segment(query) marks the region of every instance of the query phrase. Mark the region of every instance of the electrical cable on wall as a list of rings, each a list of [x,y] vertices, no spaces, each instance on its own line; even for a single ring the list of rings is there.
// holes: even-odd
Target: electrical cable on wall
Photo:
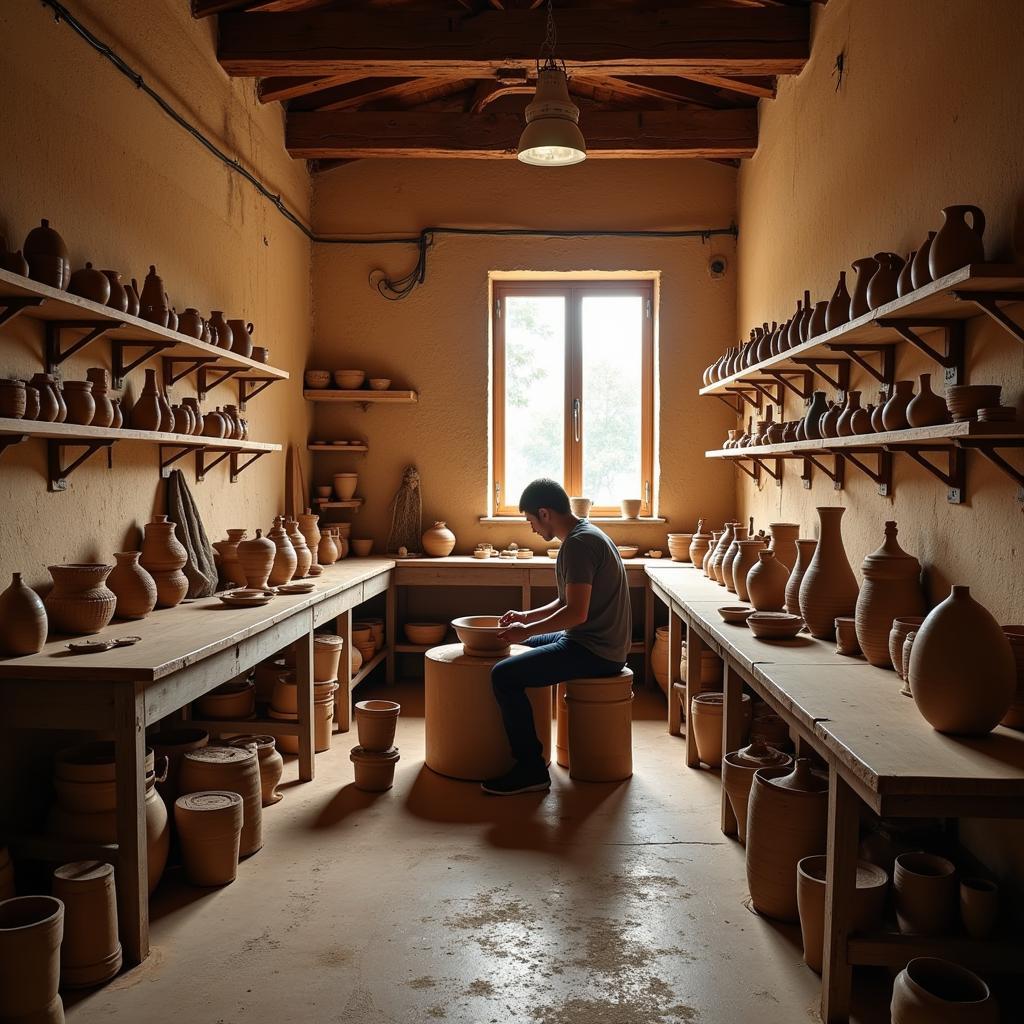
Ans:
[[[419,251],[417,261],[412,271],[402,277],[389,278],[383,270],[371,270],[370,282],[384,298],[395,301],[405,298],[426,280],[427,253],[435,237],[440,235],[490,237],[591,238],[601,237],[663,239],[698,238],[704,243],[718,235],[739,236],[736,224],[721,228],[674,230],[625,230],[603,229],[553,230],[520,228],[494,229],[442,226],[423,228],[416,234],[393,237],[344,237],[317,234],[290,209],[281,197],[182,115],[107,43],[101,40],[84,25],[58,0],[39,0],[43,6],[52,10],[56,21],[65,23],[83,40],[151,99],[165,115],[190,135],[212,155],[249,184],[312,243],[330,245],[415,245]]]

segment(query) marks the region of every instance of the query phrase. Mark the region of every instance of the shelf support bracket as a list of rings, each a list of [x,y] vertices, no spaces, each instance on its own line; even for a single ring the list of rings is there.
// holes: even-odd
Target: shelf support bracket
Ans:
[[[241,377],[238,381],[238,406],[240,411],[245,411],[247,402],[265,390],[279,378],[272,377]]]
[[[169,388],[189,374],[210,363],[215,362],[219,357],[210,356],[196,357],[182,357],[166,356],[162,358],[163,368],[163,380],[165,388]],[[184,364],[185,368],[181,370],[174,369],[179,364]]]
[[[67,490],[67,479],[80,466],[98,451],[107,450],[107,469],[112,468],[112,454],[113,440],[95,441],[62,441],[51,439],[47,441],[48,455],[48,490],[52,492]],[[64,464],[64,447],[81,447],[85,450],[70,463]]]
[[[209,391],[242,371],[244,367],[209,365],[202,365],[196,371],[197,401],[203,401]]]
[[[849,384],[849,359],[824,359],[813,357],[794,357],[793,362],[802,365],[807,366],[811,374],[819,376],[838,391],[840,401],[844,400]],[[832,373],[826,371],[826,367],[834,368]]]
[[[263,451],[255,452],[243,452],[235,451],[230,453],[230,482],[235,483],[242,472],[252,465],[262,457],[268,453]],[[250,456],[246,461],[242,462],[240,458],[244,455]]]
[[[762,397],[761,393],[751,388],[726,388],[727,392],[737,395],[744,403],[748,404],[753,408],[760,411],[762,407]]]
[[[964,438],[957,442],[959,447],[976,451],[1017,483],[1020,489],[1017,496],[1019,501],[1024,502],[1024,471],[1018,469],[999,453],[998,448],[1011,448],[1019,450],[1024,444],[1024,439],[1009,439],[991,440],[980,438]]]
[[[169,477],[172,466],[186,455],[195,450],[192,446],[181,447],[172,445],[165,445],[161,444],[159,447],[159,455],[160,473],[161,477],[165,479]]]
[[[28,440],[29,435],[25,434],[4,434],[0,436],[0,456],[9,447],[22,443]]]
[[[736,415],[740,415],[743,410],[743,405],[742,401],[733,401],[730,396],[717,393],[713,394],[713,396],[721,401],[731,409]]]
[[[747,382],[750,386],[767,399],[769,403],[780,406],[783,404],[783,398],[784,388],[781,382],[776,380],[752,380]]]
[[[944,385],[954,385],[962,383],[964,376],[964,350],[965,328],[964,321],[939,318],[916,318],[908,319],[883,317],[877,320],[877,325],[893,329],[904,339],[944,368]],[[914,330],[923,327],[944,329],[946,340],[945,353],[941,352],[927,343]]]
[[[878,493],[882,496],[890,496],[892,492],[892,457],[890,452],[874,447],[867,447],[863,449],[855,449],[843,448],[842,457],[875,482],[878,488]],[[873,470],[858,457],[863,454],[873,455],[877,456],[877,468]]]
[[[195,450],[196,470],[196,475],[197,481],[203,481],[206,474],[221,462],[228,458],[232,454],[231,450],[219,450],[202,447]],[[210,452],[216,456],[210,461],[206,462],[206,456],[207,452]]]
[[[0,315],[0,327],[9,322],[26,309],[42,305],[46,300],[39,297],[8,297],[0,299],[0,306],[4,307]]]
[[[816,455],[804,454],[805,464],[805,471],[803,476],[805,489],[810,486],[811,475],[807,468],[806,462],[820,471],[833,481],[834,490],[842,490],[845,482],[845,474],[844,470],[845,464],[843,456],[831,451],[833,458],[833,465],[831,469],[821,461]]]
[[[917,463],[947,486],[947,502],[954,504],[963,504],[966,481],[966,467],[963,449],[954,445],[890,445],[885,447],[890,451],[905,452]],[[926,457],[924,453],[936,453],[945,454],[947,458],[947,468],[945,472]]]
[[[769,475],[775,482],[777,486],[782,487],[783,471],[783,460],[779,458],[753,457],[752,460],[757,467]],[[774,470],[770,464],[769,463],[774,463]]]
[[[119,390],[123,388],[126,374],[168,347],[173,347],[174,343],[170,341],[160,342],[115,341],[112,345],[112,385],[114,389]],[[129,361],[125,362],[125,352],[129,347],[142,350],[140,355]]]
[[[867,345],[850,343],[846,344],[837,343],[828,345],[830,350],[845,354],[880,383],[886,395],[890,395],[895,375],[895,368],[894,347],[890,345]],[[880,365],[877,366],[863,355],[872,352],[880,357]]]
[[[67,321],[55,320],[46,322],[45,335],[45,353],[46,371],[51,374],[69,357],[80,351],[110,331],[124,326],[122,321]],[[61,346],[61,335],[65,329],[85,329],[87,333],[64,349]]]
[[[954,290],[953,295],[959,300],[972,302],[1020,342],[1024,344],[1024,327],[1009,318],[1005,311],[996,304],[1001,301],[1010,302],[1024,302],[1024,293],[1007,291],[1003,292],[971,293]]]
[[[760,465],[756,459],[751,459],[752,466],[747,466],[745,460],[738,459],[733,461],[736,466],[755,481],[759,483],[760,479]]]
[[[791,392],[806,403],[812,396],[811,375],[808,371],[784,370],[768,370],[764,371],[770,376],[776,379],[783,388]],[[794,378],[798,378],[802,382],[802,386],[794,382]]]

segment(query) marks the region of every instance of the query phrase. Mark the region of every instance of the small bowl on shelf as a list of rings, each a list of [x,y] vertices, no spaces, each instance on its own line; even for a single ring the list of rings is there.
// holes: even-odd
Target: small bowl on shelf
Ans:
[[[499,639],[498,634],[501,629],[498,616],[468,616],[452,620],[452,624],[467,654],[490,656],[507,654],[511,646],[506,641]]]
[[[639,550],[638,546],[632,545],[622,545],[617,547],[618,551],[622,559],[631,559],[636,557]]]
[[[365,371],[359,370],[335,370],[333,373],[334,384],[340,389],[345,390],[353,390],[362,388],[366,378]]]
[[[309,369],[304,372],[304,378],[306,387],[310,389],[321,389],[329,387],[331,382],[331,372],[326,370]]]
[[[365,557],[369,556],[372,550],[374,542],[372,538],[352,538],[350,543],[353,554],[358,557]]]
[[[560,548],[549,548],[546,553],[549,558],[553,559],[557,559]]]
[[[384,391],[389,389],[391,384],[391,378],[370,378],[368,382],[371,390],[380,391]]]
[[[735,605],[729,606],[722,606],[717,609],[720,616],[725,622],[735,624],[745,624],[749,616],[753,613],[753,609],[749,606]]]
[[[642,505],[641,499],[622,499],[620,503],[621,511],[624,518],[634,519],[638,518]]]
[[[977,419],[978,409],[1000,405],[1001,385],[951,385],[946,390],[946,399],[948,408],[954,420],[960,422]]]
[[[530,559],[533,557],[533,553],[532,549],[520,548],[516,552],[516,558],[521,560]]]
[[[443,642],[448,628],[446,623],[405,623],[403,628],[408,642],[417,645],[436,645]]]
[[[747,616],[746,623],[754,636],[760,639],[791,639],[796,637],[804,625],[803,619],[799,616],[783,612],[755,611]]]

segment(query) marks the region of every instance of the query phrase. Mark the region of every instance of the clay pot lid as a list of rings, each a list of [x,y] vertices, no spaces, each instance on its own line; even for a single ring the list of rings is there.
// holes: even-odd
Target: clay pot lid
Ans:
[[[724,705],[724,695],[720,692],[706,692],[693,696],[692,703],[715,707],[720,707]]]
[[[813,771],[811,759],[799,757],[790,773],[772,778],[761,777],[764,782],[776,788],[796,793],[816,794],[827,792],[828,788],[828,779]]]
[[[256,747],[258,751],[267,749],[269,747],[275,747],[276,743],[274,736],[267,734],[250,734],[232,738],[229,742],[230,746],[243,748],[252,746]]]
[[[887,521],[885,525],[885,539],[882,545],[864,558],[861,570],[865,573],[882,573],[889,575],[895,573],[901,576],[916,576],[920,571],[920,565],[917,558],[902,549],[897,540],[898,529],[895,521]]]
[[[194,812],[223,812],[229,810],[242,814],[243,804],[243,798],[237,793],[230,791],[221,791],[212,790],[197,792],[181,796],[176,799],[175,805],[185,811]]]
[[[240,765],[256,755],[253,752],[245,748],[226,746],[215,746],[212,745],[188,752],[184,755],[186,760],[211,764],[230,765]]]
[[[328,634],[314,634],[314,646],[324,647],[333,649],[336,648],[340,649],[343,645],[344,641],[340,636]]]
[[[19,379],[0,378],[0,386],[20,388],[24,389],[26,386],[25,382]]]
[[[112,878],[114,872],[113,865],[100,861],[92,860],[67,863],[54,870],[54,878],[62,881],[84,886],[94,885],[98,882],[105,884],[107,878]]]
[[[385,751],[372,751],[356,745],[350,752],[350,760],[354,762],[384,764],[397,762],[400,758],[398,747],[393,747]]]
[[[783,767],[791,764],[791,758],[786,754],[772,747],[760,740],[754,740],[751,744],[727,755],[731,763],[737,766],[752,767]]]

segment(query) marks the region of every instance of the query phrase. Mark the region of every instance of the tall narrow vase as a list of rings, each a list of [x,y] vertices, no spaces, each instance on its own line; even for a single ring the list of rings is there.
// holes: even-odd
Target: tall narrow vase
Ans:
[[[797,547],[797,557],[796,562],[792,568],[785,592],[785,605],[787,613],[800,615],[799,595],[801,583],[815,551],[818,541],[814,539],[798,539],[796,543]]]
[[[841,522],[845,507],[818,507],[819,535],[817,547],[801,583],[799,595],[800,612],[813,636],[820,639],[835,639],[835,617],[854,615],[858,594],[858,585],[846,555],[842,539]]]

